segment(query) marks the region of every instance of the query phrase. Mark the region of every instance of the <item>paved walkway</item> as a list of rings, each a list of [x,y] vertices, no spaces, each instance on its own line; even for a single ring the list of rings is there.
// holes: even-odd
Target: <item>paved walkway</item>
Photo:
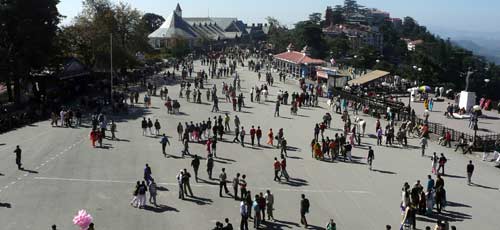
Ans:
[[[74,229],[71,220],[79,209],[87,209],[94,217],[97,229],[211,229],[216,221],[228,216],[235,227],[239,225],[239,203],[228,197],[218,198],[217,181],[208,180],[203,160],[200,170],[201,183],[192,182],[195,197],[184,201],[177,199],[177,188],[175,176],[179,169],[186,168],[191,171],[189,158],[179,158],[182,145],[176,138],[176,126],[178,122],[201,121],[220,114],[210,113],[211,104],[192,104],[180,98],[182,115],[168,115],[159,98],[154,96],[152,109],[135,108],[127,117],[116,117],[120,141],[105,141],[105,148],[92,148],[88,139],[89,128],[72,129],[51,127],[47,121],[38,123],[0,136],[0,183],[0,222],[4,230],[33,229],[45,229],[55,223],[62,229]],[[243,112],[232,112],[231,104],[221,103],[221,110],[226,111],[233,117],[238,114],[247,131],[251,125],[262,126],[265,135],[270,127],[276,130],[283,128],[290,147],[288,163],[288,172],[293,179],[288,183],[273,182],[273,158],[279,156],[279,150],[268,147],[245,147],[227,142],[220,142],[214,170],[216,176],[224,166],[230,179],[238,172],[246,174],[249,189],[254,194],[270,189],[275,195],[275,216],[278,221],[269,223],[267,229],[299,229],[299,206],[300,194],[305,193],[311,203],[311,211],[307,218],[314,228],[321,229],[331,217],[335,219],[339,229],[383,229],[386,224],[391,224],[396,230],[400,219],[400,194],[402,185],[406,181],[412,184],[418,179],[425,183],[431,164],[429,157],[420,157],[420,150],[413,147],[406,149],[375,146],[375,139],[367,137],[363,139],[363,146],[353,149],[354,163],[333,163],[318,161],[311,158],[309,144],[313,134],[313,126],[326,111],[325,100],[321,101],[322,108],[305,108],[298,111],[299,116],[290,116],[288,106],[282,106],[280,118],[273,117],[274,103],[268,102],[261,104],[247,102]],[[497,229],[497,215],[500,211],[498,169],[493,167],[491,163],[479,161],[475,156],[465,156],[431,143],[428,151],[444,152],[449,159],[446,171],[448,176],[444,177],[450,203],[442,217],[450,220],[460,229],[474,229],[489,230]],[[135,181],[142,178],[145,163],[151,164],[154,177],[161,186],[158,198],[159,207],[149,207],[144,210],[129,206]],[[141,135],[140,121],[144,116],[160,120],[163,132],[172,137],[168,153],[176,157],[165,158],[162,154],[158,138]],[[239,69],[244,94],[248,96],[249,89],[256,84],[257,75],[244,69]],[[464,177],[467,160],[473,160],[476,166],[475,186],[467,186]],[[278,90],[298,91],[298,86],[291,80],[286,84],[278,83],[270,89],[270,100],[274,100]],[[23,150],[23,164],[27,171],[18,171],[14,163],[14,147],[19,144]],[[367,146],[372,146],[375,151],[374,171],[369,171],[366,164]],[[325,132],[331,137],[342,128],[339,115],[334,115],[333,127]],[[431,225],[437,217],[419,217],[418,228],[423,229],[425,225]],[[206,156],[205,146],[191,143],[191,152]],[[374,134],[374,119],[364,116],[368,123],[367,134]],[[171,86],[169,91],[172,98],[177,99],[179,86]],[[209,80],[220,88],[223,80]],[[411,138],[410,144],[415,147],[419,142]]]

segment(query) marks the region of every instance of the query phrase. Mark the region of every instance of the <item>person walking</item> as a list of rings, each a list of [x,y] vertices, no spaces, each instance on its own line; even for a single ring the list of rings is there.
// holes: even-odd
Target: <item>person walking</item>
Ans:
[[[274,196],[270,191],[271,190],[267,190],[264,198],[265,198],[266,203],[266,207],[268,220],[269,220],[273,219],[271,220],[275,221],[273,214]]]
[[[289,179],[289,176],[286,169],[287,165],[285,156],[282,153],[281,156],[281,160],[280,164],[281,168],[281,173],[280,178],[283,177],[285,178],[288,183]]]
[[[254,146],[254,142],[256,133],[256,130],[252,124],[250,131],[251,145]]]
[[[436,152],[434,152],[432,158],[431,156],[432,165],[431,172],[436,175],[437,173],[437,169],[438,165],[439,157],[437,157]]]
[[[141,127],[143,131],[142,135],[144,136],[148,135],[147,134],[146,130],[147,132],[148,123],[145,117],[143,117],[143,120],[141,122]]]
[[[155,134],[156,136],[160,135],[160,132],[161,126],[157,118],[154,123],[155,130]]]
[[[471,179],[472,176],[474,171],[474,165],[472,164],[472,160],[470,160],[469,163],[466,168],[467,175],[468,185],[471,185],[472,184]]]
[[[374,156],[374,152],[371,147],[370,145],[369,148],[367,160],[367,162],[369,166],[369,169],[372,170],[372,164],[375,157]]]
[[[281,101],[277,100],[275,106],[275,107],[274,117],[278,117],[280,116],[279,114],[280,102]]]
[[[165,133],[164,135],[163,133],[163,135],[160,141],[162,148],[162,152],[164,156],[164,157],[168,157],[166,153],[166,145],[168,144],[170,147],[170,143],[168,138]]]
[[[301,194],[300,209],[300,217],[301,215],[300,223],[304,225],[305,229],[306,228],[308,227],[307,218],[306,220],[306,215],[309,211],[310,205],[309,201],[305,196],[304,194]]]
[[[22,151],[19,146],[20,145],[17,145],[15,150],[14,151],[14,152],[16,156],[15,161],[17,166],[19,170],[22,170],[23,169],[21,161],[21,157]]]
[[[447,161],[447,159],[442,152],[441,155],[438,161],[439,166],[438,167],[437,172],[439,175],[439,170],[442,170],[441,174],[444,175],[445,175],[445,165]]]
[[[227,187],[227,176],[225,172],[225,168],[222,168],[221,173],[219,175],[219,196],[222,197],[222,189],[224,188],[226,195],[229,194],[229,191]]]
[[[179,186],[179,190],[178,199],[180,199],[184,200],[184,195],[183,178],[183,170],[179,170],[181,171],[177,174],[176,178]]]
[[[147,125],[150,135],[153,135],[152,126],[153,128],[153,123],[150,118],[148,118]]]
[[[262,129],[261,131],[260,127],[259,125],[256,131],[256,135],[257,141],[259,147],[261,146],[260,143],[260,142],[262,135]]]
[[[424,136],[423,136],[420,141],[421,149],[421,155],[422,157],[425,156],[425,149],[428,143],[427,138]]]
[[[238,200],[238,189],[240,182],[240,178],[239,180],[240,174],[241,173],[237,173],[235,177],[233,178],[232,182],[234,197],[235,200]]]
[[[149,186],[149,190],[150,196],[149,201],[150,203],[156,205],[154,206],[158,206],[157,203],[156,199],[157,193],[157,186],[153,179]]]
[[[240,213],[241,217],[240,230],[248,230],[248,214],[249,216],[248,210],[248,206],[246,202],[247,201],[242,200],[240,203]]]
[[[240,196],[242,200],[244,200],[247,194],[247,187],[246,176],[244,173],[239,181],[240,191],[241,196],[240,194]]]
[[[261,213],[259,203],[258,204],[259,196],[257,195],[255,195],[255,198],[252,204],[252,208],[254,212],[254,227],[255,229],[259,229],[261,218]]]
[[[191,162],[191,167],[192,165],[193,169],[195,176],[195,180],[198,184],[198,171],[200,164],[200,160],[198,156],[196,154]]]
[[[280,143],[281,141],[280,149],[281,147],[281,153],[279,154],[283,155],[283,152],[287,158],[287,142],[285,138],[283,138],[285,137],[281,138]]]
[[[117,139],[115,135],[117,127],[116,122],[115,124],[114,120],[111,120],[110,128],[111,136],[112,134],[111,139],[113,140]]]
[[[246,147],[244,145],[244,140],[246,133],[246,132],[243,126],[241,126],[240,137],[241,140],[240,141],[242,147]]]
[[[279,161],[278,161],[276,157],[273,159],[275,160],[273,166],[274,164],[274,181],[278,181],[281,182],[281,180],[279,176],[279,173],[281,169],[281,165]]]
[[[152,179],[151,174],[152,176],[152,171],[149,165],[147,164],[146,163],[144,170],[144,179],[147,183],[149,186],[149,184]]]
[[[139,208],[144,208],[146,202],[146,198],[147,186],[145,182],[146,181],[142,181],[142,182],[139,187],[138,192]]]
[[[177,127],[178,139],[180,141],[182,141],[182,138],[184,129],[181,123],[182,122],[179,122]]]
[[[272,146],[273,146],[274,136],[272,129],[269,129],[268,135],[268,139],[267,144],[271,145]]]
[[[207,164],[206,162],[207,168],[207,172],[210,180],[212,180],[212,173],[214,165],[214,160],[211,154],[210,154],[207,159]]]
[[[242,142],[239,140],[240,132],[239,126],[236,126],[234,131],[235,135],[235,136],[232,142],[234,143],[235,142]]]
[[[130,205],[135,206],[133,207],[137,208],[139,204],[138,203],[138,190],[140,185],[140,181],[137,181],[135,188],[133,192],[133,198],[130,203]]]
[[[182,183],[184,187],[184,192],[187,197],[188,193],[189,192],[190,197],[193,197],[193,193],[190,184],[190,178],[191,176],[189,172],[184,167],[183,172]]]

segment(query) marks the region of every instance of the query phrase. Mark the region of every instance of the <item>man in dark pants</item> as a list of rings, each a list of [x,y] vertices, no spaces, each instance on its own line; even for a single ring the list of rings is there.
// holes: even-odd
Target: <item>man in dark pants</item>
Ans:
[[[275,161],[273,165],[274,167],[274,181],[279,180],[277,181],[281,182],[279,175],[280,169],[281,169],[281,165],[279,161],[278,161],[276,157],[274,159]]]
[[[22,165],[21,160],[21,155],[22,151],[19,146],[20,145],[17,145],[15,150],[14,151],[15,155],[16,153],[16,163],[18,167],[18,169],[21,169],[19,170],[24,169],[20,166]]]
[[[237,173],[235,178],[233,178],[232,185],[233,185],[234,199],[237,200],[238,200],[238,194],[237,196],[238,192],[239,182],[240,173]]]
[[[222,197],[222,189],[224,188],[226,194],[230,193],[229,192],[227,188],[227,176],[225,172],[225,168],[222,168],[222,171],[219,176],[219,185],[220,189],[219,192],[219,196]]]
[[[256,133],[256,131],[253,125],[252,126],[250,130],[251,145],[254,146],[254,142]]]
[[[192,166],[194,171],[195,177],[196,182],[198,182],[198,170],[200,165],[200,161],[198,156],[196,155],[195,155],[193,160],[191,162],[191,166]]]
[[[275,110],[274,117],[279,117],[280,115],[279,114],[279,110],[280,104],[279,99],[277,102],[276,100]]]
[[[167,136],[165,135],[167,134],[163,134],[162,139],[161,138],[160,142],[162,146],[162,152],[165,157],[167,157],[166,150],[165,152],[166,148],[167,143],[170,147],[170,143]]]
[[[249,208],[245,201],[241,201],[240,204],[240,211],[241,217],[240,230],[248,230],[248,220],[249,214],[248,210]]]
[[[300,209],[301,221],[300,219],[301,224],[303,224],[306,229],[308,225],[307,223],[306,214],[307,213],[309,212],[309,205],[310,207],[309,201],[310,200],[306,199],[304,194],[302,194],[301,197],[302,198],[300,204]]]
[[[467,166],[466,170],[467,174],[468,185],[471,185],[472,184],[471,179],[472,176],[474,171],[474,165],[472,164],[472,160],[470,160],[468,165]]]

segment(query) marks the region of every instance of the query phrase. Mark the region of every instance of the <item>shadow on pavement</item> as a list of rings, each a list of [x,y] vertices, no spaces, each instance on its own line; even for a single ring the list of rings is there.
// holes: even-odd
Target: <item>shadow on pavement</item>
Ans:
[[[393,175],[394,174],[398,174],[396,172],[381,170],[377,169],[373,169],[372,171],[381,173],[385,174],[389,174]]]
[[[444,177],[455,178],[462,178],[462,179],[466,177],[463,176],[455,175],[443,174],[445,175],[441,175]]]
[[[11,208],[12,207],[10,203],[0,203],[0,207]]]
[[[170,190],[165,187],[161,186],[157,186],[157,190],[160,191],[168,191]]]
[[[295,187],[297,187],[308,186],[308,182],[305,180],[298,178],[294,178],[290,177],[289,180],[290,181],[284,181],[281,183],[285,184]]]
[[[193,196],[191,197],[185,197],[184,201],[185,200],[188,201],[193,202],[199,205],[204,205],[211,204],[212,202],[212,200],[208,198],[204,198]]]
[[[150,211],[158,213],[162,213],[167,211],[171,211],[178,212],[180,211],[175,208],[164,205],[153,206],[145,205],[144,208],[144,210]]]
[[[474,183],[472,183],[472,186],[478,187],[486,189],[497,190],[499,190],[499,188],[495,187],[491,187],[487,186]]]
[[[452,207],[464,207],[471,208],[471,206],[464,204],[451,201],[447,201],[446,204],[447,206]]]
[[[19,169],[22,171],[34,174],[38,174],[38,171],[30,170],[31,169],[27,169],[21,168],[23,169]]]

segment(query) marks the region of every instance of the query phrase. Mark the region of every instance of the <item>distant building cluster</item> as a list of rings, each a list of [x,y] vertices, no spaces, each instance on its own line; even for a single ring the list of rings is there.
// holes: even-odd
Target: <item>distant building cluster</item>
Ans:
[[[362,9],[354,11],[344,11],[342,14],[343,21],[336,21],[332,13],[331,14],[332,8],[328,6],[326,15],[330,15],[326,19],[326,23],[323,29],[324,34],[333,37],[344,35],[348,38],[351,48],[356,49],[364,45],[368,45],[373,47],[382,53],[383,49],[383,42],[384,42],[382,33],[379,31],[379,27],[385,22],[391,22],[396,27],[400,27],[403,21],[399,18],[391,18],[390,13],[373,8],[367,9]]]
[[[155,31],[148,36],[150,45],[155,48],[158,49],[175,45],[176,40],[182,39],[188,41],[189,46],[202,46],[206,42],[216,42],[233,41],[237,39],[246,38],[261,39],[265,37],[269,30],[269,26],[266,24],[253,24],[249,26],[236,18],[216,17],[182,17],[182,9],[178,3],[176,9],[168,16],[163,24]]]

